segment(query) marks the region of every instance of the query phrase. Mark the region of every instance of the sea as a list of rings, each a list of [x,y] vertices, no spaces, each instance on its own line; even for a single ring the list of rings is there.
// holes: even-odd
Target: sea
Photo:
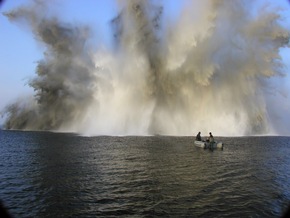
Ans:
[[[225,143],[223,149],[208,150],[194,146],[194,136],[98,136],[90,137],[69,133],[63,133],[31,131],[14,131],[0,130],[0,200],[12,217],[122,217],[264,217],[282,217],[290,206],[290,137],[272,136],[228,137],[221,137],[215,136],[215,140]]]

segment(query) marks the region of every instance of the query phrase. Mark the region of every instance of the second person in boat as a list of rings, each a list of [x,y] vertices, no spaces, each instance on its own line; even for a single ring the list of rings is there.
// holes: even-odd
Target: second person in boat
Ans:
[[[202,141],[201,136],[201,132],[199,132],[196,136],[196,141]]]

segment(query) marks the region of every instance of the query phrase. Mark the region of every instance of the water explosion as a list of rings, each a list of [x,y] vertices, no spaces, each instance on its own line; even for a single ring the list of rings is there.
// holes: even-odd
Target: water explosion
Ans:
[[[90,28],[85,26],[66,24],[54,16],[46,16],[42,12],[47,5],[39,1],[32,6],[19,8],[5,14],[12,22],[26,21],[34,34],[36,39],[45,45],[46,50],[43,58],[38,64],[35,77],[28,82],[36,94],[31,98],[7,106],[4,112],[7,116],[5,128],[9,129],[70,131],[92,135],[106,134],[111,135],[120,135],[135,134],[139,135],[156,134],[187,135],[201,131],[205,133],[211,131],[216,135],[242,135],[265,134],[276,131],[271,124],[270,112],[276,109],[268,103],[268,93],[273,91],[271,79],[284,75],[282,61],[278,49],[289,46],[289,31],[281,25],[279,11],[264,7],[259,10],[249,10],[255,2],[243,1],[212,0],[188,2],[180,17],[169,23],[164,18],[164,8],[153,1],[132,0],[119,2],[120,10],[119,14],[111,20],[112,33],[114,38],[113,48],[105,48],[94,51],[90,45]]]

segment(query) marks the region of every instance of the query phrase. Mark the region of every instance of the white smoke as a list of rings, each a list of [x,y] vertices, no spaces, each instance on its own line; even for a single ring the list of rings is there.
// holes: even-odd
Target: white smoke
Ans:
[[[75,43],[80,38],[72,35],[80,31],[69,31],[71,40],[66,44],[56,43],[57,51],[45,59],[47,68],[53,63],[54,70],[47,70],[45,79],[38,71],[38,75],[31,85],[35,88],[36,81],[41,80],[36,88],[41,99],[52,104],[44,114],[40,109],[48,103],[39,102],[37,107],[31,110],[40,114],[38,118],[41,122],[26,117],[20,126],[13,123],[26,115],[20,113],[14,114],[8,110],[11,115],[7,123],[7,128],[52,129],[62,131],[72,131],[90,135],[140,135],[155,134],[190,135],[199,131],[206,133],[210,131],[217,135],[229,136],[233,135],[278,134],[286,123],[276,122],[280,109],[279,102],[274,102],[273,95],[278,95],[280,99],[288,100],[280,95],[282,91],[274,80],[278,80],[286,73],[280,54],[280,48],[289,47],[289,30],[282,25],[279,10],[263,7],[258,10],[250,10],[256,2],[239,0],[230,1],[222,0],[188,1],[178,19],[167,23],[163,16],[165,9],[154,1],[130,0],[132,1],[119,1],[120,12],[112,21],[114,40],[114,49],[104,48],[97,50],[92,56],[82,44],[72,50],[77,52],[68,60],[69,65],[63,65],[63,60],[55,57],[66,57],[62,49],[71,48],[70,43]],[[66,73],[59,72],[61,84],[49,86],[55,89],[67,91],[66,97],[44,95],[42,89],[48,82],[47,78],[55,78],[55,70],[66,68]],[[24,18],[28,15],[34,31],[38,34],[43,25],[35,25],[34,20],[39,14],[32,10],[26,11]],[[56,39],[63,34],[55,34],[55,42],[63,42]],[[53,44],[48,39],[44,38],[41,42]],[[54,68],[62,60],[61,68]],[[78,63],[71,64],[71,60],[78,60]],[[58,22],[53,22],[53,26],[59,26]],[[49,120],[58,119],[56,124]],[[50,80],[54,85],[58,80]],[[71,79],[73,75],[76,79]]]

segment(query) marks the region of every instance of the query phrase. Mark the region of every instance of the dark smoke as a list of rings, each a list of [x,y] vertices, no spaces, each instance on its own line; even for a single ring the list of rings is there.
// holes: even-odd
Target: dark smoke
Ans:
[[[38,62],[36,72],[37,76],[29,81],[29,85],[35,90],[35,104],[33,101],[29,104],[23,105],[23,103],[17,102],[7,107],[8,119],[5,125],[6,129],[24,129],[47,130],[55,130],[81,118],[82,114],[93,100],[94,86],[96,79],[95,75],[93,75],[94,65],[88,51],[88,39],[90,32],[89,28],[71,26],[60,22],[56,17],[48,18],[43,15],[43,11],[45,11],[46,5],[41,4],[37,4],[30,8],[20,8],[5,15],[13,22],[24,20],[31,28],[36,39],[45,45],[46,50],[44,54],[44,59]]]

